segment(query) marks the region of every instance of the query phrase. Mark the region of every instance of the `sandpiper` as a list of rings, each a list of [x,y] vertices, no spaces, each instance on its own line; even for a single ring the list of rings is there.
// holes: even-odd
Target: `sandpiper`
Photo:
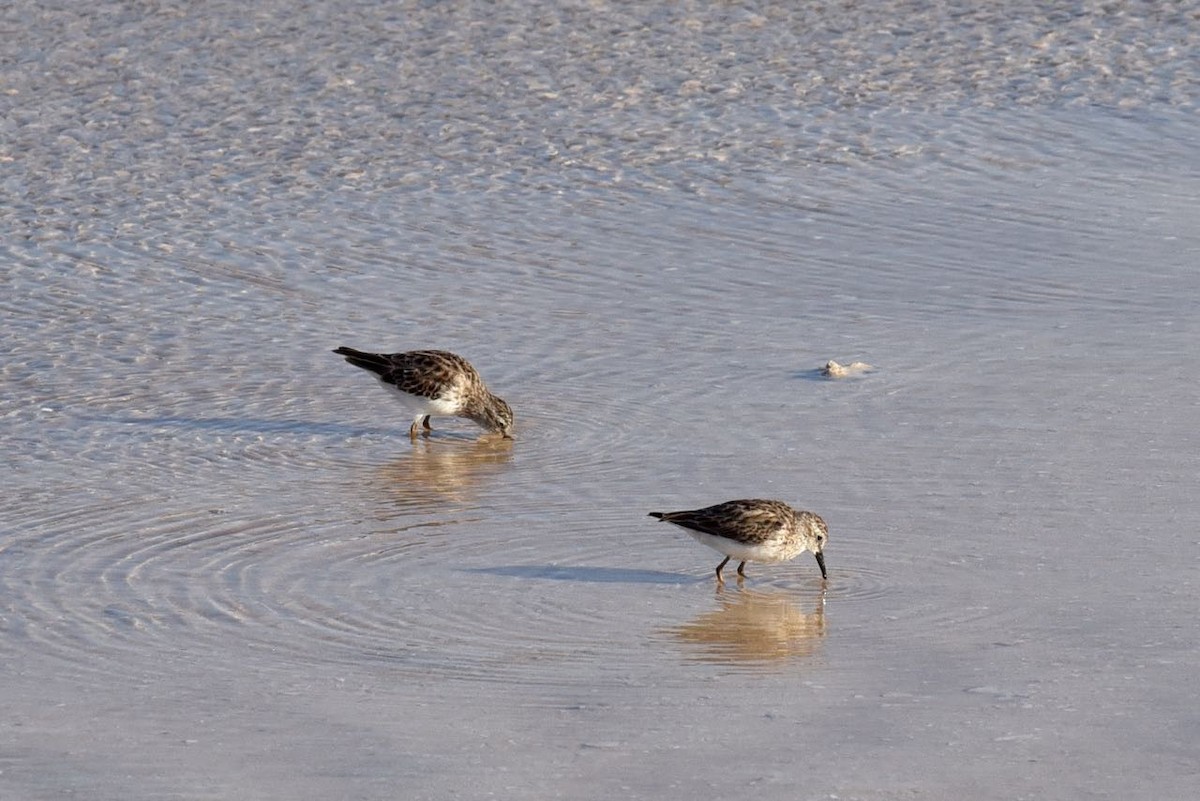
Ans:
[[[414,438],[420,425],[431,431],[430,419],[432,415],[462,417],[473,421],[485,429],[510,439],[514,420],[512,410],[506,402],[489,391],[476,370],[467,360],[453,353],[439,350],[422,350],[388,354],[368,353],[340,346],[332,352],[342,355],[350,364],[374,372],[385,388],[396,394],[415,415],[409,434]]]
[[[756,499],[731,500],[701,509],[670,512],[650,512],[649,516],[683,527],[696,540],[726,555],[716,569],[717,583],[723,583],[721,570],[734,556],[741,561],[737,570],[739,581],[745,577],[744,568],[747,561],[774,562],[787,561],[808,550],[815,555],[823,579],[828,578],[822,552],[828,538],[827,525],[816,513],[795,510],[781,501]]]

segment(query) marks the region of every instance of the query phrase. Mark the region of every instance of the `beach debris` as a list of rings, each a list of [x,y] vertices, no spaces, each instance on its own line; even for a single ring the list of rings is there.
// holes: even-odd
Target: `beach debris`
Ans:
[[[863,373],[868,372],[874,369],[871,365],[858,361],[853,362],[848,365],[843,365],[830,359],[821,370],[821,375],[832,378],[842,378]]]

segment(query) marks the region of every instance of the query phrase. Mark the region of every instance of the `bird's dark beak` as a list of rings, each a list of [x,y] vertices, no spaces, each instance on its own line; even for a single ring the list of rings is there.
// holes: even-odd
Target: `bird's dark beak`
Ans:
[[[823,554],[820,552],[815,552],[814,554],[817,562],[820,568],[823,579],[827,579],[827,572],[824,560]]]

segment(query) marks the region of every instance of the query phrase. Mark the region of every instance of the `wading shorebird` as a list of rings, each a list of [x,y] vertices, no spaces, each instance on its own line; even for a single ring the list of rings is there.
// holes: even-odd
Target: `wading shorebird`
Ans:
[[[476,370],[467,360],[453,353],[439,350],[422,350],[388,354],[367,353],[344,346],[333,350],[354,366],[373,372],[384,387],[398,397],[415,416],[409,431],[411,437],[416,437],[419,425],[430,431],[430,416],[456,416],[472,420],[486,430],[510,439],[514,420],[512,411],[508,404],[489,390]]]
[[[741,560],[737,570],[739,581],[745,577],[744,568],[747,561],[775,563],[790,560],[807,550],[813,553],[820,568],[823,580],[828,578],[822,551],[828,539],[827,525],[819,515],[806,511],[799,511],[780,501],[756,499],[730,501],[701,509],[670,512],[650,512],[649,516],[683,527],[696,540],[724,554],[725,558],[715,569],[717,581],[723,584],[722,569],[733,557]]]

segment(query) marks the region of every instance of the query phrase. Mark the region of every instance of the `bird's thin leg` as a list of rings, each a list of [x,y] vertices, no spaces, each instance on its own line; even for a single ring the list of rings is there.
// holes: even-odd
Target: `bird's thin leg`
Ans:
[[[716,571],[716,576],[718,584],[723,584],[723,578],[721,572],[724,566],[729,562],[730,558],[729,556],[726,556],[724,560],[717,566]]]
[[[737,568],[737,572],[740,577],[745,578],[745,574],[744,569],[746,561],[742,561]]]
[[[426,431],[430,431],[432,430],[430,422],[430,415],[425,415],[423,421],[423,426]]]
[[[416,438],[418,431],[418,423],[415,419],[410,427],[409,434],[411,438]]]

